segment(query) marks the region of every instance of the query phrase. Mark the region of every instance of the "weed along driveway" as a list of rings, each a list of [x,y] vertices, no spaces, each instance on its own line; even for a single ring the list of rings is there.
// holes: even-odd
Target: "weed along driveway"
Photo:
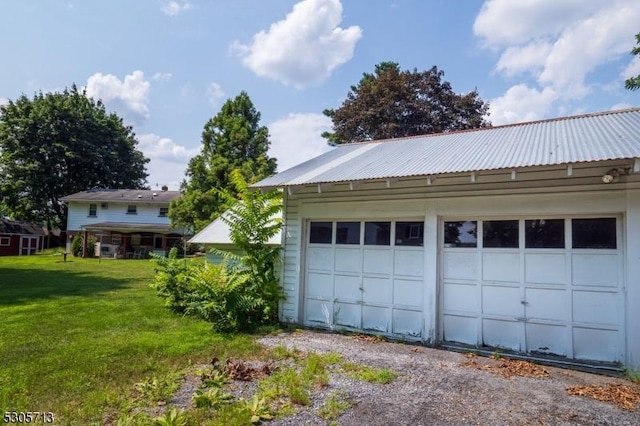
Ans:
[[[316,414],[321,407],[327,407],[327,400],[333,399],[342,403],[335,420],[338,425],[634,425],[640,424],[640,386],[628,380],[551,367],[544,367],[525,362],[469,356],[464,354],[399,343],[392,343],[369,337],[340,335],[306,330],[265,337],[259,342],[269,347],[285,346],[290,350],[322,354],[336,353],[352,363],[391,370],[398,376],[388,384],[373,383],[340,374],[332,374],[327,385],[313,391],[310,404],[292,416],[268,422],[273,425],[328,424]],[[614,400],[610,401],[596,400],[590,396]]]

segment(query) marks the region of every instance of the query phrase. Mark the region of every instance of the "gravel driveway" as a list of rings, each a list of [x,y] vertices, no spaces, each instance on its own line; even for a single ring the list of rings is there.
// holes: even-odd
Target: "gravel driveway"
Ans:
[[[299,412],[294,416],[269,422],[270,425],[328,424],[314,414],[330,392],[340,392],[355,404],[337,419],[339,425],[604,425],[640,425],[640,412],[627,410],[612,403],[599,401],[585,397],[568,395],[567,388],[573,386],[619,384],[636,387],[630,382],[622,379],[544,366],[549,374],[547,378],[533,378],[496,374],[498,361],[487,358],[468,359],[464,354],[399,343],[379,342],[344,335],[304,330],[262,338],[260,342],[267,346],[285,345],[289,348],[320,353],[338,352],[351,362],[394,370],[399,376],[394,382],[384,385],[368,383],[340,376],[331,378],[328,388],[312,398],[312,406]]]

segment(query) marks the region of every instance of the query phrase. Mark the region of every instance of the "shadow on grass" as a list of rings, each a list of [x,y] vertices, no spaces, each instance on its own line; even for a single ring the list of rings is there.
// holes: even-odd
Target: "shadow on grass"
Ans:
[[[14,268],[3,266],[0,270],[0,305],[14,305],[37,300],[43,300],[61,297],[76,296],[84,296],[112,291],[126,287],[131,282],[129,277],[106,277],[83,271],[46,270]]]

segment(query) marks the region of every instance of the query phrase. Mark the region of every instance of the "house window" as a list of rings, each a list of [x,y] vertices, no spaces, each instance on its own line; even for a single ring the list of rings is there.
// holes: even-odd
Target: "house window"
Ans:
[[[617,249],[616,228],[616,218],[589,218],[587,219],[572,219],[572,247],[580,249]]]
[[[10,238],[8,237],[0,237],[0,246],[9,246],[10,244]]]
[[[168,207],[160,207],[159,210],[159,217],[167,217],[168,215]]]
[[[477,221],[449,221],[444,223],[444,242],[446,248],[455,247],[477,248]]]
[[[390,245],[390,238],[391,222],[365,222],[365,226],[364,245],[381,245],[386,246]]]
[[[139,234],[132,234],[131,237],[131,244],[134,245],[140,245],[141,243],[141,235]]]
[[[127,208],[127,214],[137,214],[137,205],[128,205]]]
[[[565,248],[565,219],[537,219],[535,220],[525,220],[525,248]]]
[[[310,222],[310,237],[309,242],[313,244],[332,244],[332,230],[333,222]]]
[[[122,244],[121,243],[121,234],[112,234],[111,237],[111,244],[118,245]]]
[[[97,215],[97,204],[89,204],[89,209],[88,216],[91,217],[96,217]]]
[[[395,243],[396,246],[423,246],[424,236],[424,222],[396,222]]]
[[[360,245],[360,222],[337,222],[336,227],[336,244],[355,245]]]
[[[519,222],[516,220],[498,220],[496,221],[483,221],[483,247],[488,248],[519,248]]]

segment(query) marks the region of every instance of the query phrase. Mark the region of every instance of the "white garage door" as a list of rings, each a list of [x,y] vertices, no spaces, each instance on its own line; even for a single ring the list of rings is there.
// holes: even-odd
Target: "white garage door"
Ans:
[[[497,220],[445,220],[443,224],[444,244],[442,251],[442,322],[443,340],[481,346],[504,348],[522,352],[554,354],[576,359],[616,362],[624,358],[624,303],[622,287],[622,272],[623,260],[620,219],[616,217],[568,218]]]
[[[424,270],[424,221],[399,221],[381,220],[377,221],[308,221],[307,226],[304,303],[304,317],[306,325],[330,328],[343,328],[387,335],[395,335],[418,340],[422,334],[423,278]]]

